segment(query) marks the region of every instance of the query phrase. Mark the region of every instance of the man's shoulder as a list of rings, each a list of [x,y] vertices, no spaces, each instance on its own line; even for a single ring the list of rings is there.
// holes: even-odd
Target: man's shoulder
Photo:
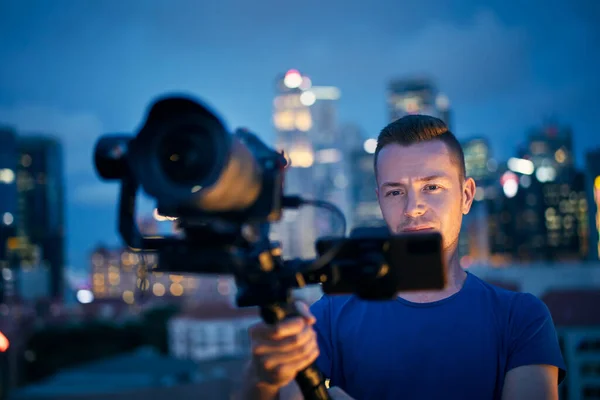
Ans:
[[[530,293],[516,291],[500,287],[492,283],[487,282],[472,274],[473,286],[476,292],[487,299],[495,309],[501,310],[504,315],[508,317],[508,322],[517,323],[522,323],[524,320],[541,317],[545,318],[549,316],[549,311],[546,305],[541,299]]]
[[[325,324],[330,326],[337,325],[340,319],[344,320],[349,316],[353,316],[365,310],[366,305],[361,299],[354,295],[332,295],[324,294],[310,306],[310,310],[317,320],[317,325],[321,325]]]
[[[477,276],[469,272],[471,284],[470,283],[471,292],[479,296],[484,296],[489,298],[500,305],[505,305],[507,306],[519,301],[523,296],[527,296],[529,294],[501,287],[495,284],[488,282]]]

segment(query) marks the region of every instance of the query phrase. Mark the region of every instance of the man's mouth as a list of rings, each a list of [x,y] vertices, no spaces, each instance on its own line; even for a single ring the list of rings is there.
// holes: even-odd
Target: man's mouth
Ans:
[[[415,226],[407,227],[402,229],[402,232],[414,232],[429,231],[434,230],[434,228],[430,226],[420,225],[419,226]]]

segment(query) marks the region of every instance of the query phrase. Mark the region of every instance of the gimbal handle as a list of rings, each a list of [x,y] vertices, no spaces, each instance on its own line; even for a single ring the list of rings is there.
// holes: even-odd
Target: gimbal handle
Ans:
[[[296,377],[296,381],[300,388],[305,400],[332,400],[325,385],[325,381],[321,373],[314,362],[302,371],[299,371]],[[301,315],[298,311],[293,301],[286,302],[288,303],[283,303],[260,306],[260,313],[263,321],[269,324],[274,325],[283,320]]]

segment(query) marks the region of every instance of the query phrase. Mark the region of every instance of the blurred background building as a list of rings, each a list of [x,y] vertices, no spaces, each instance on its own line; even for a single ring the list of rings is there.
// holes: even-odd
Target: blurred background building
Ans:
[[[419,114],[430,115],[441,119],[452,129],[451,113],[449,100],[447,96],[439,91],[432,79],[424,77],[407,77],[391,80],[388,85],[387,100],[390,122],[409,114]]]
[[[50,280],[49,284],[50,296],[62,299],[64,288],[65,246],[64,234],[65,230],[64,209],[65,205],[64,188],[63,155],[61,143],[53,137],[40,135],[20,137],[18,141],[18,154],[19,160],[17,168],[18,205],[17,238],[20,257],[26,270],[30,263],[35,264],[39,263],[49,270]]]
[[[45,297],[62,298],[65,289],[64,282],[65,251],[64,234],[64,184],[62,148],[60,142],[51,136],[35,135],[20,135],[15,131],[4,127],[0,132],[1,167],[0,172],[1,207],[2,221],[0,221],[0,262],[2,266],[2,277],[0,287],[0,300],[7,302],[16,301],[20,298],[32,299]]]
[[[600,148],[588,152],[586,156],[585,180],[585,184],[587,195],[587,209],[585,210],[588,217],[589,241],[589,249],[588,258],[595,261],[600,259]]]
[[[0,127],[0,218],[0,266],[2,273],[2,279],[0,279],[0,302],[4,302],[5,299],[14,295],[14,281],[6,278],[12,278],[18,268],[18,260],[14,258],[10,248],[13,241],[16,236],[16,221],[18,209],[18,203],[17,180],[16,181],[18,152],[17,147],[17,135],[15,131],[7,127]]]

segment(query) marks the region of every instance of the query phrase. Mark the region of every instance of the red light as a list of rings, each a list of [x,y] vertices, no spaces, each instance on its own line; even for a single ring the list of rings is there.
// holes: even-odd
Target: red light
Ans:
[[[293,75],[300,75],[300,72],[299,71],[294,69],[291,69],[287,71],[286,76]]]
[[[519,180],[518,176],[514,173],[510,171],[506,171],[501,177],[500,182],[503,187],[505,183],[510,180],[514,180],[516,182],[520,181]]]
[[[0,334],[0,352],[4,352],[9,348],[10,344],[8,339],[1,331]]]

